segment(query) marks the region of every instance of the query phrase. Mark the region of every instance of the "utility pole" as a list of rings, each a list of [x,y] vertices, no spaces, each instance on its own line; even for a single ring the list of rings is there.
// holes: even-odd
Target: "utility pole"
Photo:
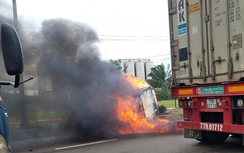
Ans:
[[[22,84],[19,86],[19,90],[20,104],[20,111],[21,119],[20,123],[19,128],[23,128],[30,127],[30,126],[27,120],[26,113],[26,108],[27,104],[25,96],[25,93],[24,84]],[[13,8],[14,24],[14,26],[18,34],[19,34],[18,18],[17,13],[17,9],[16,0],[12,0]],[[20,74],[20,82],[23,81],[24,77],[23,79],[23,74]]]
[[[17,10],[16,0],[12,0],[13,8],[13,12],[14,22],[14,26],[18,33],[19,33],[18,25],[18,21]]]

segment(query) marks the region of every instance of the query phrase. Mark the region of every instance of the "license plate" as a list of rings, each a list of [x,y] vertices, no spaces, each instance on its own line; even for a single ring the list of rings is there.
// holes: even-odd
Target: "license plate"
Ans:
[[[223,131],[224,125],[215,123],[200,123],[200,129],[204,130],[217,131]]]
[[[217,100],[215,99],[207,99],[207,108],[217,108]]]

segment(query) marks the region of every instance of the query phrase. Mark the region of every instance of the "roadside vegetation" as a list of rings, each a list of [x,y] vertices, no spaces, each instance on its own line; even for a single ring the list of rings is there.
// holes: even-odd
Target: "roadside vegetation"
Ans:
[[[41,101],[38,97],[39,96],[25,96],[26,104],[26,119],[28,122],[42,120],[58,119],[67,118],[67,114],[68,112],[60,107],[60,104],[56,103],[56,104],[52,102],[48,101],[42,102]],[[5,106],[8,112],[8,120],[10,124],[13,123],[17,123],[21,121],[21,108],[19,100],[19,94],[2,93],[2,100],[3,98],[5,102],[6,100]]]
[[[172,76],[171,72],[170,65],[167,65],[166,69],[163,63],[159,65],[152,68],[151,67],[151,72],[148,76],[151,78],[146,81],[155,89],[155,90],[157,97],[159,101],[162,100],[171,100],[172,98],[170,92],[170,90],[172,82]]]
[[[176,106],[175,104],[175,100],[160,100],[162,101],[158,101],[158,105],[161,106],[163,105],[164,106],[167,108],[174,108],[178,107],[178,104],[176,100]]]
[[[160,100],[162,101],[158,101],[158,104],[159,108],[164,107],[168,110],[166,112],[170,113],[171,114],[183,114],[183,110],[179,108],[178,107],[178,101],[176,100],[177,101],[173,100]]]

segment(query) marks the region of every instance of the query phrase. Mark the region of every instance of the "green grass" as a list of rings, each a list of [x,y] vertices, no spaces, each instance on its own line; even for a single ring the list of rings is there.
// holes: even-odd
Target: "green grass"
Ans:
[[[168,109],[169,108],[177,108],[178,106],[178,100],[176,100],[176,107],[175,106],[175,100],[161,100],[163,101],[158,101],[158,105],[161,106],[162,105],[166,107]],[[175,109],[171,110],[171,113],[174,114],[179,114],[177,115],[182,114],[183,114],[183,110],[181,109]]]
[[[28,119],[29,121],[44,120],[54,119],[63,118],[67,117],[67,112],[59,110],[52,111],[48,111],[48,112],[41,110],[37,110],[39,111],[29,111],[27,114]]]
[[[175,108],[175,100],[161,100],[163,101],[158,101],[158,105],[161,106],[162,105],[166,107],[167,108]],[[176,107],[178,107],[178,102],[176,99]]]
[[[28,111],[26,115],[27,115],[27,120],[30,121],[46,120],[55,119],[66,118],[67,116],[67,112],[59,110],[52,111],[48,111],[48,112],[41,110],[37,110],[39,111]],[[10,122],[8,123],[13,123],[20,122],[20,116],[9,116],[8,121]]]

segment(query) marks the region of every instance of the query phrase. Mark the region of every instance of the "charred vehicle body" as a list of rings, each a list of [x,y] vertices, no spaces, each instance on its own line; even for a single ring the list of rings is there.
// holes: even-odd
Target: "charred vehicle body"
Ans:
[[[158,104],[157,101],[155,93],[151,86],[144,88],[143,88],[139,90],[136,96],[136,102],[139,106],[139,111],[140,111],[144,112],[144,116],[149,119],[152,119],[158,116],[159,114]]]

